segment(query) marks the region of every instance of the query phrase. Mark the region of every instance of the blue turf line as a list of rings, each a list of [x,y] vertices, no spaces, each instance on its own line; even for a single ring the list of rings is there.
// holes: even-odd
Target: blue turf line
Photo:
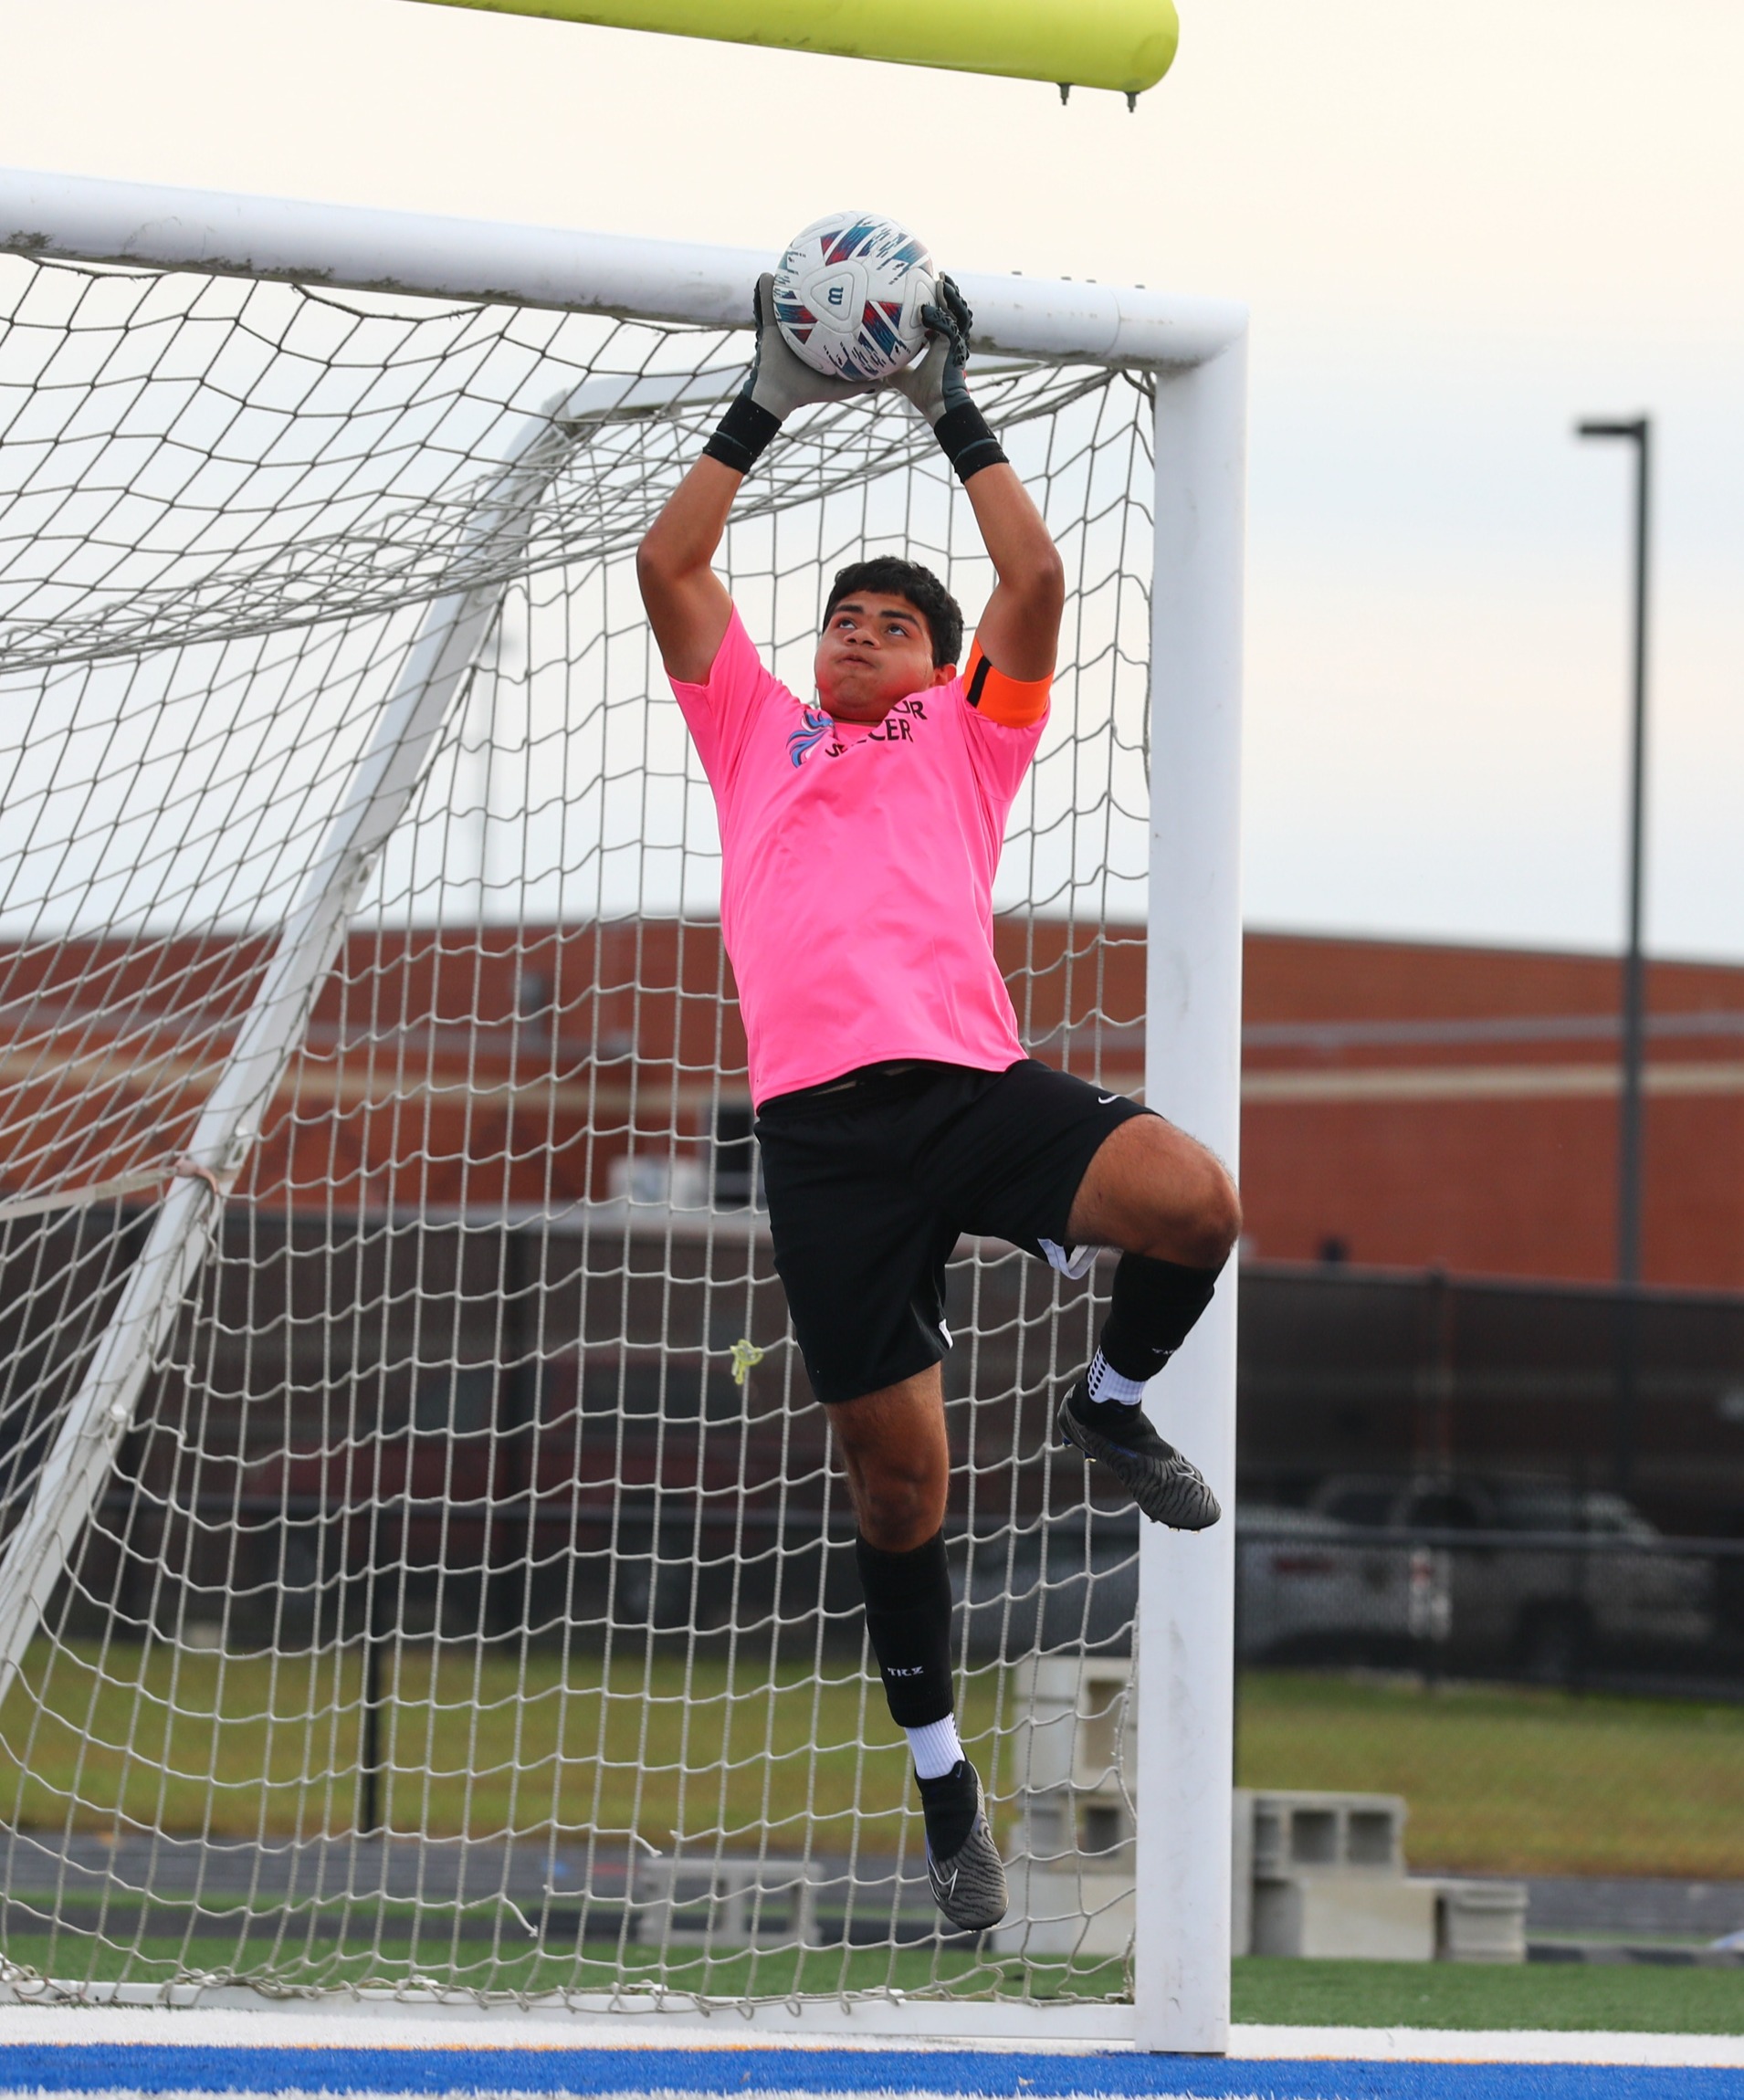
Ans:
[[[92,2093],[131,2095],[172,2093],[436,2095],[462,2093],[594,2095],[663,2093],[698,2095],[944,2094],[977,2100],[1056,2100],[1056,2096],[1261,2095],[1264,2100],[1744,2100],[1744,2070],[1554,2064],[1234,2061],[1123,2054],[1062,2055],[962,2051],[867,2053],[806,2049],[375,2049],[353,2047],[235,2047],[97,2043],[0,2045],[0,2094]]]

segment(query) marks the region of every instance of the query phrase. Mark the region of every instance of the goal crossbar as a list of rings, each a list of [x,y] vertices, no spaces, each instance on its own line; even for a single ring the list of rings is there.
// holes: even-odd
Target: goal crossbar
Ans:
[[[86,262],[131,263],[331,287],[611,314],[694,325],[745,326],[751,284],[780,259],[772,252],[239,194],[226,194],[0,168],[0,251]],[[1034,357],[1135,365],[1192,366],[1220,354],[1245,336],[1246,310],[1235,302],[1098,284],[963,270],[954,272],[974,312],[976,347]]]
[[[1234,1163],[1238,1142],[1240,966],[1238,875],[1245,313],[1235,305],[1129,289],[961,271],[982,351],[1136,369],[1154,390],[1156,467],[1150,694],[1150,827],[1145,1076],[1147,1098]],[[18,171],[0,171],[0,249],[28,256],[733,328],[744,327],[752,280],[774,258],[759,252]],[[377,855],[410,798],[492,614],[491,587],[434,598],[409,664],[238,1037],[229,1074],[209,1100],[184,1175],[174,1183],[0,1570],[0,1677],[10,1679],[70,1542],[101,1487],[162,1328],[198,1268],[221,1192],[240,1168],[253,1129]],[[1217,2052],[1227,2041],[1234,1538],[1227,1523],[1199,1538],[1147,1530],[1140,1559],[1137,1679],[1137,1919],[1132,2013],[1089,2025],[1148,2049]],[[1234,1504],[1234,1300],[1229,1284],[1170,1370],[1170,1429],[1200,1460],[1228,1507]],[[561,444],[561,417],[533,434],[478,530],[513,535]],[[572,414],[629,415],[723,390],[719,370],[692,380],[644,380],[570,405]],[[1004,2033],[1045,2029],[1045,2010],[1029,2005],[986,2015]],[[935,2032],[950,2013],[935,2007],[921,2026]]]

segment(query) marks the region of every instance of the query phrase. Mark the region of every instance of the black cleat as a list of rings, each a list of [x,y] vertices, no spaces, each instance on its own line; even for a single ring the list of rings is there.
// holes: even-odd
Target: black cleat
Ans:
[[[936,1906],[948,1922],[962,1930],[975,1932],[999,1924],[1009,1904],[1005,1874],[986,1815],[983,1791],[977,1772],[968,1759],[961,1759],[950,1773],[935,1780],[919,1781],[927,1832],[926,1857],[929,1879]]]
[[[1218,1499],[1198,1469],[1157,1433],[1140,1406],[1089,1401],[1086,1379],[1079,1379],[1062,1402],[1056,1420],[1065,1441],[1112,1472],[1148,1519],[1174,1528],[1198,1532],[1217,1524],[1222,1513]]]

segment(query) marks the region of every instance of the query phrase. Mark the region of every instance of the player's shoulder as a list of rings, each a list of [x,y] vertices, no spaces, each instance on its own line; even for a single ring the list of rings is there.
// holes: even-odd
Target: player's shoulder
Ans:
[[[715,668],[721,671],[756,677],[773,682],[774,674],[751,634],[739,606],[734,602],[715,660]]]
[[[687,687],[699,692],[720,696],[730,694],[743,697],[774,691],[787,692],[751,637],[736,603],[730,609],[728,622],[704,678],[690,681],[673,678],[674,687]]]

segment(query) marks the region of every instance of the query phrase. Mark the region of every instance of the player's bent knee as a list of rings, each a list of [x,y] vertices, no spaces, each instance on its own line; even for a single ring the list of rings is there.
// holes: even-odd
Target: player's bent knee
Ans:
[[[1241,1201],[1232,1178],[1212,1153],[1201,1150],[1196,1171],[1184,1187],[1177,1181],[1158,1207],[1150,1244],[1137,1250],[1155,1258],[1204,1270],[1221,1269],[1239,1239],[1242,1224]]]
[[[1208,1184],[1198,1220],[1203,1258],[1193,1265],[1208,1268],[1221,1265],[1228,1257],[1239,1240],[1243,1220],[1239,1193],[1233,1180],[1220,1163],[1211,1159]]]

